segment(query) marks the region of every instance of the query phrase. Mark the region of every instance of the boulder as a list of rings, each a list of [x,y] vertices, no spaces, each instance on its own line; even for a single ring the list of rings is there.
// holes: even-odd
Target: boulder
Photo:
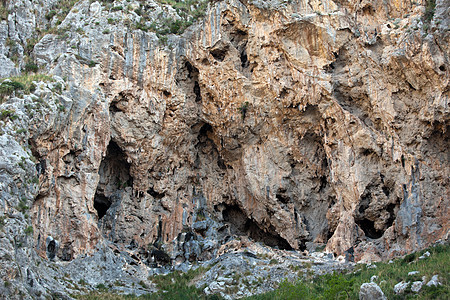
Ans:
[[[363,283],[360,288],[359,297],[360,300],[387,300],[387,299],[380,287],[375,283],[373,282],[369,282],[371,283]]]

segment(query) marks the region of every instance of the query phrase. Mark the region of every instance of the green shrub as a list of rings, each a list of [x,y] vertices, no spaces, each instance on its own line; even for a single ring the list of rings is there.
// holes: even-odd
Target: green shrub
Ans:
[[[5,216],[1,216],[0,219],[0,231],[2,231],[4,227],[5,223],[6,224],[5,220],[6,218]]]
[[[0,20],[7,20],[8,18],[9,12],[7,8],[5,7],[3,3],[0,3]]]
[[[7,118],[13,118],[15,116],[14,112],[16,111],[8,110],[0,110],[0,120],[5,120]]]
[[[113,11],[119,11],[123,10],[123,6],[114,6],[116,7],[112,7],[111,10],[111,11],[115,12]]]
[[[246,101],[244,103],[243,102],[239,108],[240,113],[241,111],[242,119],[244,120],[246,116],[246,114],[248,110],[249,103],[250,102]]]
[[[57,13],[55,10],[50,10],[45,16],[45,17],[49,22],[52,18],[53,19],[54,16],[58,14]]]
[[[23,128],[21,128],[17,130],[16,131],[17,134],[21,134],[27,132],[27,130]]]
[[[39,67],[34,63],[26,63],[24,67],[24,71],[28,73],[31,72],[37,73],[39,69]]]
[[[424,14],[422,18],[424,22],[431,22],[434,16],[435,10],[436,5],[435,0],[427,0],[426,5],[426,9]]]
[[[24,231],[25,234],[28,235],[32,234],[33,232],[33,228],[32,226],[28,226]]]
[[[98,284],[97,286],[96,284],[96,289],[103,291],[106,291],[107,289],[107,287],[103,284]]]
[[[271,259],[269,263],[269,264],[274,265],[272,264],[277,264],[280,262],[276,259]]]
[[[32,81],[54,81],[52,77],[44,74],[25,74],[23,75],[14,77],[6,78],[10,80],[5,80],[0,83],[0,103],[2,103],[7,97],[11,96],[13,92],[18,91],[22,91],[27,94],[34,92],[37,86]]]
[[[13,92],[26,89],[25,88],[25,87],[21,82],[15,81],[3,81],[0,85],[0,97],[2,98],[6,98],[4,97],[12,95]],[[0,103],[2,102],[0,99]]]
[[[15,208],[18,210],[23,213],[25,213],[29,208],[26,203],[26,199],[22,199],[19,201],[19,205]]]

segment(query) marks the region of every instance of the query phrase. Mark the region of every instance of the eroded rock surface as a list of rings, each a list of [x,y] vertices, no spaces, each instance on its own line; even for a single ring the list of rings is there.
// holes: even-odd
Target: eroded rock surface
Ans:
[[[6,154],[2,158],[2,216],[13,215],[21,197],[30,202],[29,218],[7,219],[6,226],[32,226],[25,249],[48,259],[47,236],[59,241],[55,256],[58,261],[70,261],[97,253],[101,244],[119,253],[129,250],[145,268],[210,260],[224,253],[224,246],[240,235],[279,249],[304,251],[308,245],[326,244],[326,251],[358,261],[379,260],[422,248],[437,240],[448,238],[449,176],[449,2],[438,0],[432,15],[421,2],[401,1],[247,1],[229,0],[209,3],[204,19],[190,27],[180,36],[163,37],[136,26],[178,15],[172,7],[153,1],[138,2],[115,1],[115,10],[108,3],[79,1],[58,24],[56,17],[43,18],[55,5],[54,1],[19,1],[7,4],[10,11],[8,19],[0,22],[0,76],[16,75],[25,64],[25,49],[41,69],[58,77],[61,85],[55,94],[55,85],[26,97],[47,97],[54,109],[45,108],[32,118],[24,100],[12,97],[0,107],[7,109],[13,105],[20,118],[1,120],[2,146]],[[35,26],[54,28],[29,47]],[[22,176],[39,176],[39,187],[20,185]],[[24,174],[17,177],[11,166],[23,159]],[[11,138],[19,123],[27,130],[22,138]],[[31,148],[13,159],[10,154],[21,145]],[[146,20],[135,12],[136,7],[146,12]],[[11,60],[13,52],[18,53],[16,66]],[[36,172],[28,159],[35,156]]]

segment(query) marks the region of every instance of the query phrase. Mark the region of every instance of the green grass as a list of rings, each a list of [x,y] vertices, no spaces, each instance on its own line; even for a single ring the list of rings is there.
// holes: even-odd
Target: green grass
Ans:
[[[421,260],[418,259],[426,250],[405,256],[404,258],[395,260],[390,264],[385,262],[381,263],[376,263],[377,268],[368,269],[365,265],[359,265],[355,273],[343,274],[329,274],[313,278],[311,284],[310,280],[301,281],[294,283],[283,282],[277,290],[264,294],[245,298],[251,300],[280,299],[358,299],[360,287],[364,282],[370,282],[370,278],[374,275],[378,276],[377,282],[385,294],[388,299],[450,299],[450,291],[449,287],[450,277],[450,259],[449,246],[438,245],[427,250],[432,254],[428,258]],[[421,280],[422,276],[426,276],[427,280],[430,280],[432,276],[438,274],[439,278],[442,285],[438,287],[426,287],[425,285],[417,295],[408,290],[402,295],[395,295],[393,289],[394,285],[401,281],[410,281]],[[419,274],[414,277],[407,274],[412,271],[419,271]]]
[[[9,11],[7,9],[2,2],[1,4],[0,2],[0,20],[7,20],[8,18]]]
[[[9,118],[9,119],[13,120],[18,118],[18,116],[16,115],[14,110],[0,110],[0,121],[5,120]]]
[[[5,216],[1,216],[0,219],[0,231],[3,231],[4,225],[6,224],[5,220],[6,218]]]
[[[32,226],[28,226],[24,231],[25,234],[27,235],[31,235],[33,232],[33,228]]]
[[[21,91],[25,94],[28,94],[34,91],[36,87],[33,83],[33,81],[37,81],[37,82],[41,81],[48,82],[54,81],[53,77],[43,74],[33,74],[27,73],[29,74],[24,74],[20,76],[11,77],[5,79],[9,79],[10,81],[3,80],[0,84],[0,104],[15,91]]]
[[[205,16],[206,11],[209,0],[188,0],[184,1],[164,0],[158,0],[159,3],[172,6],[181,18],[177,20],[169,18],[162,19],[152,23],[149,26],[145,25],[145,21],[149,19],[148,17],[147,11],[140,8],[136,9],[135,13],[142,17],[140,23],[135,24],[135,29],[139,29],[145,31],[151,31],[156,33],[158,37],[163,40],[162,43],[164,44],[166,40],[163,37],[168,34],[181,34],[197,20]]]
[[[435,10],[436,5],[435,0],[427,0],[425,13],[424,14],[422,18],[424,22],[427,22],[430,23],[434,16]]]
[[[377,282],[388,299],[450,299],[449,283],[450,279],[450,262],[449,245],[439,245],[395,260],[390,264],[386,262],[376,263],[377,268],[367,268],[365,264],[358,265],[354,271],[340,274],[336,273],[319,276],[309,275],[305,280],[292,283],[285,281],[281,283],[278,289],[267,293],[246,298],[248,300],[264,300],[315,299],[359,299],[359,292],[361,284],[369,281],[374,274],[378,276]],[[222,299],[217,295],[207,296],[203,294],[202,289],[198,289],[191,284],[194,279],[208,270],[201,267],[195,270],[191,270],[186,273],[174,272],[165,276],[161,275],[150,278],[157,286],[159,292],[138,297],[133,295],[126,296],[116,294],[106,290],[74,297],[85,300],[104,299],[111,300],[134,299]],[[438,287],[431,287],[423,286],[421,291],[417,294],[412,293],[408,288],[403,295],[395,295],[393,291],[394,285],[401,281],[414,281],[421,280],[422,276],[426,276],[427,281],[437,274],[442,285]],[[418,258],[426,251],[430,251],[431,256],[422,260]],[[407,276],[410,271],[419,271],[419,275]],[[248,273],[242,275],[248,276]]]
[[[169,300],[200,299],[222,299],[216,295],[206,296],[201,289],[197,289],[195,286],[191,285],[192,280],[198,276],[206,272],[209,268],[200,267],[195,270],[189,270],[188,272],[184,273],[176,271],[167,275],[158,275],[150,278],[156,285],[159,291],[155,293],[140,296],[128,295],[129,296],[115,294],[110,292],[103,291],[91,293],[86,295],[75,295],[74,298],[85,300],[97,300],[104,299],[111,300],[134,299],[152,300],[154,299],[161,300],[165,299]],[[143,287],[143,282],[138,283]]]

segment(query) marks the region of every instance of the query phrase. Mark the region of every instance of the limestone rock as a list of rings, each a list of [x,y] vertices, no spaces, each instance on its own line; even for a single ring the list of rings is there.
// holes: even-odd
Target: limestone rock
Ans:
[[[359,297],[360,300],[376,300],[374,299],[381,300],[386,300],[387,298],[384,294],[380,287],[375,283],[373,282],[369,282],[371,283],[363,283],[360,288]]]
[[[428,287],[441,285],[441,284],[438,279],[438,275],[434,275],[431,279],[432,280],[428,281],[427,285]]]
[[[411,287],[411,291],[415,293],[417,293],[421,290],[423,283],[422,281],[416,281],[412,283]]]
[[[408,286],[409,286],[410,282],[403,282],[403,281],[398,283],[394,286],[394,290],[395,294],[401,294],[405,291]]]
[[[40,67],[39,71],[53,75],[53,82],[35,82],[35,90],[1,95],[0,146],[0,216],[5,217],[5,239],[1,240],[3,274],[14,278],[30,269],[30,282],[45,271],[32,264],[42,263],[84,265],[84,260],[104,267],[103,256],[130,277],[168,271],[172,264],[186,268],[194,261],[208,261],[220,255],[230,255],[257,241],[280,249],[302,251],[312,244],[326,244],[325,252],[354,261],[370,262],[402,255],[448,238],[449,216],[449,63],[448,1],[437,0],[434,15],[424,17],[425,8],[415,1],[250,1],[228,0],[210,2],[203,16],[183,33],[163,35],[146,29],[164,29],[161,20],[182,18],[175,9],[158,1],[133,2],[115,1],[122,9],[112,9],[112,3],[84,0],[52,16],[57,0],[7,1],[8,15],[0,23],[0,77],[19,75],[29,62]],[[26,295],[39,293],[17,278],[5,295],[15,297],[15,286]],[[66,285],[48,277],[44,290],[67,293]],[[48,262],[47,236],[59,242],[53,262]],[[19,243],[19,265],[9,263]],[[119,276],[109,270],[104,276]],[[100,276],[91,269],[90,278]],[[328,262],[334,259],[313,257]]]

